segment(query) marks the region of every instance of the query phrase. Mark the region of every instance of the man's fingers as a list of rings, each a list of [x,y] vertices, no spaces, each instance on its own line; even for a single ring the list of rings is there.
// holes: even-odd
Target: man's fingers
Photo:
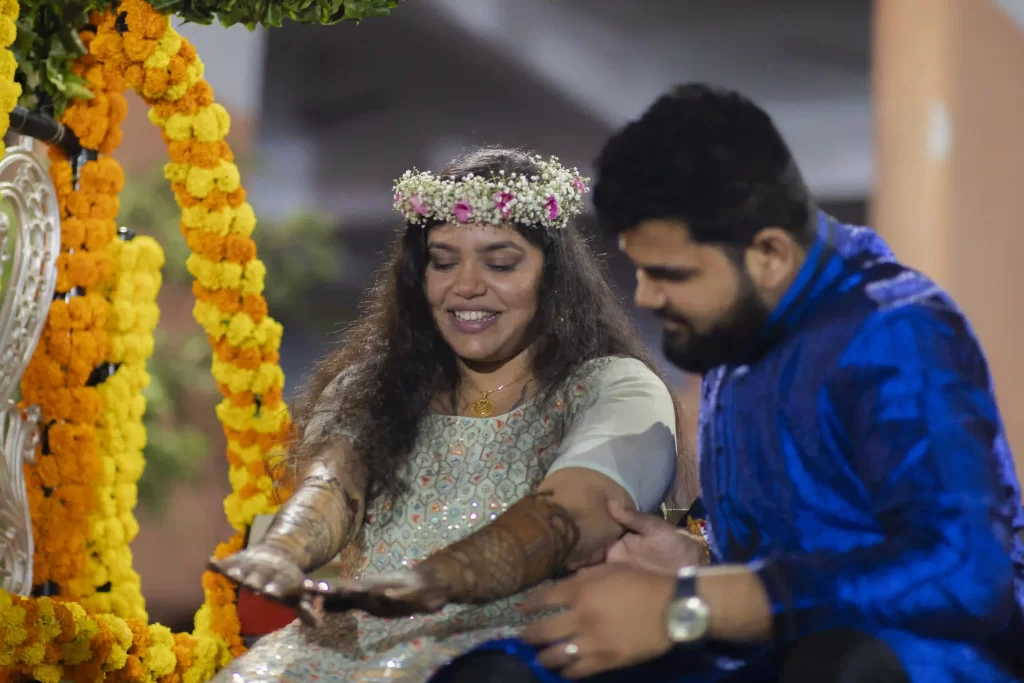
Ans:
[[[599,657],[586,655],[581,651],[581,656],[561,670],[561,676],[569,680],[577,680],[587,678],[606,671],[614,667],[606,666]]]
[[[530,594],[517,608],[522,614],[529,614],[562,607],[571,603],[571,599],[575,591],[574,579],[570,578],[558,582],[548,587],[542,588]]]
[[[556,671],[561,671],[584,655],[586,642],[577,640],[567,639],[552,644],[540,652],[537,657],[537,662],[549,669]]]
[[[576,616],[571,610],[526,626],[520,633],[520,637],[524,642],[538,647],[569,640],[577,631],[577,625]]]
[[[664,522],[659,518],[641,513],[637,511],[628,509],[615,500],[609,500],[607,506],[610,515],[614,521],[624,527],[629,531],[642,535],[647,535],[655,531],[659,526],[659,522]]]

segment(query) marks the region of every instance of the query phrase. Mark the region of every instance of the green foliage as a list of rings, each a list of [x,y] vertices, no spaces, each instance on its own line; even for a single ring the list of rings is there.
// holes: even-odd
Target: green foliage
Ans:
[[[20,14],[16,23],[17,37],[12,49],[18,63],[17,80],[22,84],[23,92],[19,105],[58,117],[62,114],[70,97],[92,99],[92,94],[83,79],[71,74],[71,62],[86,52],[77,30],[88,23],[89,11],[110,6],[110,0],[20,0]]]
[[[153,7],[161,12],[172,13],[187,21],[207,25],[213,23],[215,18],[224,26],[240,24],[252,29],[259,25],[266,27],[280,27],[285,19],[307,24],[334,24],[345,20],[356,21],[369,17],[388,15],[397,5],[399,0],[150,0]]]

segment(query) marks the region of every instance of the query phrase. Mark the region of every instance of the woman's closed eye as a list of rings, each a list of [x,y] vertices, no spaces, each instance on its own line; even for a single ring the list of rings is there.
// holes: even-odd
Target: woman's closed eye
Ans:
[[[487,269],[497,272],[512,272],[519,264],[519,260],[509,262],[493,262],[487,263]]]
[[[513,271],[519,266],[521,259],[510,260],[506,259],[502,260],[487,261],[483,263],[487,269],[493,272],[509,272]],[[435,259],[430,259],[429,264],[430,268],[439,272],[449,272],[459,265],[458,261]]]
[[[449,262],[435,260],[431,260],[429,264],[432,269],[441,272],[446,272],[452,270],[457,264],[455,261]]]

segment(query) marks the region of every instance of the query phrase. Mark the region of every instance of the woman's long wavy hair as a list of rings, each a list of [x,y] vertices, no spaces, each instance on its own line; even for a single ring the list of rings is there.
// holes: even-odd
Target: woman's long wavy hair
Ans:
[[[338,419],[353,432],[356,449],[368,472],[368,497],[398,495],[403,489],[396,475],[413,448],[421,421],[428,415],[432,401],[441,393],[455,391],[460,378],[455,355],[438,331],[424,292],[425,271],[428,263],[427,236],[432,226],[407,225],[394,242],[390,260],[381,270],[358,319],[319,365],[293,408],[297,434],[301,434],[321,393],[339,374],[346,374]],[[636,332],[624,307],[607,282],[605,270],[574,227],[556,230],[514,225],[523,237],[543,251],[543,268],[531,338],[535,340],[532,372],[542,385],[540,400],[550,399],[551,391],[588,360],[609,356],[634,357],[658,372],[649,353]],[[529,155],[519,150],[485,148],[459,156],[442,171],[444,178],[459,179],[469,174],[488,177],[500,172],[533,175],[538,169]],[[284,462],[291,474],[300,476],[306,464],[325,444],[296,440]]]

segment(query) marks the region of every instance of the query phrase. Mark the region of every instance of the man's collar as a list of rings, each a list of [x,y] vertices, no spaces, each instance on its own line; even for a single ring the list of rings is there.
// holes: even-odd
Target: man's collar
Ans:
[[[842,260],[835,248],[836,232],[836,220],[819,210],[816,214],[817,218],[817,236],[809,251],[805,260],[793,282],[770,316],[768,324],[768,335],[773,343],[785,335],[802,317],[804,313],[815,303],[826,286],[839,276],[842,270]]]

